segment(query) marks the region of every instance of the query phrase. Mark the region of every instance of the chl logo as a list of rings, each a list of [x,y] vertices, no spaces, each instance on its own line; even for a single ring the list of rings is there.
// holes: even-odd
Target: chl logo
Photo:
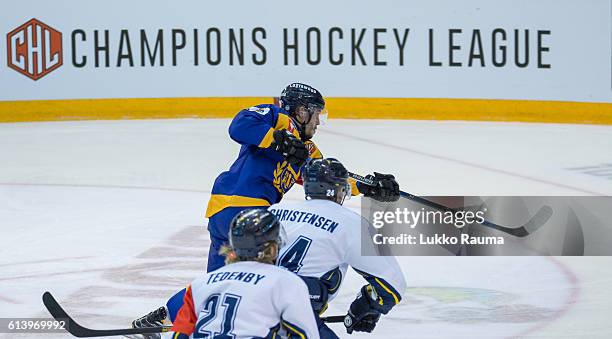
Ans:
[[[63,61],[62,48],[62,33],[36,19],[32,19],[7,34],[7,52],[8,66],[13,69],[34,80],[38,80],[61,66]]]

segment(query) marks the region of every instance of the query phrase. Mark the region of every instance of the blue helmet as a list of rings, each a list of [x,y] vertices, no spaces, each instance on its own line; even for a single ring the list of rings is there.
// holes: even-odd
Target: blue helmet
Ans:
[[[230,232],[229,237],[230,245],[238,257],[242,260],[249,260],[258,258],[270,242],[276,242],[281,248],[284,241],[284,234],[282,226],[274,214],[265,209],[255,209],[245,209],[234,217],[230,225]]]
[[[303,185],[307,199],[325,199],[334,201],[342,205],[346,196],[351,197],[351,189],[348,180],[348,172],[344,166],[337,159],[331,158],[323,159],[311,159],[305,166],[302,173]]]

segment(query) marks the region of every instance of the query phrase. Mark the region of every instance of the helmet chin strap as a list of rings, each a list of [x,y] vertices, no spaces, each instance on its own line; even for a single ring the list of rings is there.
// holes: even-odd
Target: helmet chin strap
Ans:
[[[308,115],[309,117],[307,121],[303,123],[300,123],[296,113],[291,117],[294,123],[297,127],[298,131],[300,135],[300,139],[303,141],[307,141],[311,139],[311,137],[306,136],[306,127],[310,122],[312,119],[313,113],[307,110]]]
[[[343,192],[341,187],[340,189],[339,187],[339,192],[337,193],[342,193],[342,197],[340,199],[339,194],[336,194],[336,202],[341,205],[345,204],[343,203],[347,200],[347,196],[350,200],[351,192],[350,184],[347,183]]]

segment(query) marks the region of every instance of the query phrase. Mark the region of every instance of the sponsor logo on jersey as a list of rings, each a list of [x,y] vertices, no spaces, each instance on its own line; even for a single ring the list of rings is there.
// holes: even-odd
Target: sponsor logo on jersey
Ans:
[[[316,149],[316,148],[313,142],[309,141],[308,140],[305,144],[306,147],[308,151],[309,155],[312,155]]]
[[[297,131],[297,130],[292,119],[289,119],[289,123],[287,129],[290,132],[298,137],[300,136],[295,134],[300,134]]]
[[[62,33],[38,20],[33,18],[7,34],[7,58],[9,67],[33,80],[37,80],[45,76],[62,65],[63,61],[62,46]]]
[[[283,195],[291,188],[296,181],[299,176],[299,169],[297,173],[287,161],[281,161],[283,162],[278,162],[276,168],[273,173],[273,185],[280,194]]]

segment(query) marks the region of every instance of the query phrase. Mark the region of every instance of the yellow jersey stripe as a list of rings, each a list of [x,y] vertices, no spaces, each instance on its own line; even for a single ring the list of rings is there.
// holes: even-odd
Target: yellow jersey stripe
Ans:
[[[396,305],[397,304],[399,303],[399,300],[396,294],[391,291],[391,289],[390,289],[377,278],[375,276],[375,281],[387,292],[393,296]]]
[[[282,322],[284,327],[290,330],[294,333],[300,336],[301,339],[305,339],[307,338],[304,332],[297,328],[292,326],[288,323],[284,321]]]
[[[351,178],[348,179],[348,180],[351,187],[351,192],[352,196],[356,196],[360,194],[361,194],[357,186],[357,182],[355,179]]]
[[[206,213],[206,217],[209,218],[215,214],[228,207],[249,207],[254,206],[261,207],[270,206],[270,204],[267,200],[259,198],[248,197],[235,195],[229,195],[213,194],[210,199],[208,205]]]
[[[274,127],[275,130],[283,129],[287,129],[289,127],[289,123],[290,119],[287,115],[283,114],[279,114],[277,120],[277,121]]]
[[[266,148],[270,146],[274,140],[273,137],[274,129],[272,128],[270,128],[263,138],[258,147],[262,148]]]
[[[275,130],[289,129],[290,123],[291,118],[288,116],[284,114],[278,114],[277,122],[276,123],[274,127]],[[293,135],[297,138],[300,138],[299,132],[295,129],[291,131]]]

